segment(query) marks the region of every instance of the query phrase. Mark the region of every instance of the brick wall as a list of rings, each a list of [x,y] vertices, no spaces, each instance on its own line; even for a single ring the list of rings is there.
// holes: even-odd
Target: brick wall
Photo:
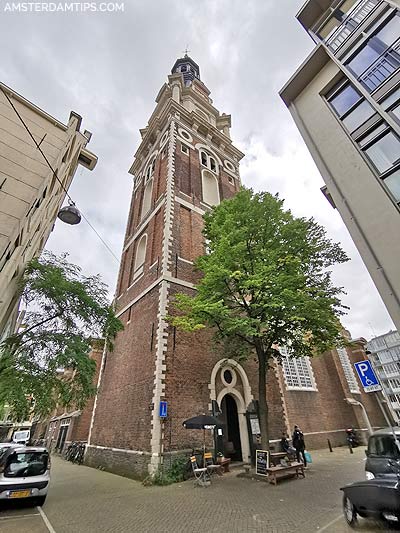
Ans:
[[[80,416],[75,419],[72,430],[67,440],[76,441],[88,442],[88,439],[94,404],[94,397],[89,399],[86,405],[83,409]],[[89,356],[92,359],[96,362],[96,371],[93,379],[93,383],[97,384],[99,373],[100,371],[104,342],[98,342],[96,347],[92,350]]]
[[[92,436],[92,444],[132,450],[150,450],[150,429],[152,394],[155,364],[155,331],[157,327],[157,319],[159,295],[158,287],[155,287],[132,307],[130,324],[124,323],[125,330],[118,334],[115,341],[114,351],[108,354],[99,392]]]

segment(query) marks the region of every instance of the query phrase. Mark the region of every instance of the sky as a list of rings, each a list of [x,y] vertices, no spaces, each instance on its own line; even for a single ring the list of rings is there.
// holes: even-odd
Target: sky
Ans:
[[[10,10],[11,3],[0,0],[0,44],[3,51],[0,67],[0,80],[49,113],[66,124],[71,109],[83,116],[82,130],[90,130],[93,135],[88,148],[100,158],[94,172],[79,167],[69,192],[76,204],[119,258],[125,231],[132,188],[132,177],[128,172],[140,140],[139,128],[144,128],[155,106],[155,98],[176,60],[189,47],[189,54],[200,66],[202,81],[209,87],[215,107],[233,117],[231,135],[235,145],[247,155],[241,162],[241,178],[246,186],[279,194],[296,216],[312,217],[325,226],[330,237],[341,244],[352,260],[334,268],[334,282],[347,292],[342,302],[351,309],[341,322],[355,337],[369,338],[395,328],[339,215],[329,204],[320,191],[323,181],[288,111],[277,93],[312,49],[313,43],[294,17],[303,0],[125,0],[122,12],[110,7],[107,12],[82,11],[83,4],[79,4],[75,12],[19,12]],[[68,252],[71,261],[81,266],[85,274],[100,274],[114,293],[118,271],[118,262],[84,221],[77,226],[68,226],[58,220],[45,248],[57,253]],[[99,8],[101,2],[91,2]]]

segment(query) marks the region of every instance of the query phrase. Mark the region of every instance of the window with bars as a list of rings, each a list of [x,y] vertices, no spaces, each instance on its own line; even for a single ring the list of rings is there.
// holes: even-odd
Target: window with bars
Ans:
[[[346,348],[337,348],[337,351],[342,368],[351,393],[359,394],[360,390],[353,370]]]
[[[308,357],[302,358],[294,358],[289,356],[286,350],[281,349],[282,357],[282,366],[286,384],[288,389],[317,390],[315,381],[310,361]]]

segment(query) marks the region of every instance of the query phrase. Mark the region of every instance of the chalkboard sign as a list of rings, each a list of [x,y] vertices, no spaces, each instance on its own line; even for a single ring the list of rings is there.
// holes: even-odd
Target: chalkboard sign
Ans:
[[[267,470],[269,467],[269,453],[268,451],[260,450],[256,450],[256,474],[266,476],[268,475]]]

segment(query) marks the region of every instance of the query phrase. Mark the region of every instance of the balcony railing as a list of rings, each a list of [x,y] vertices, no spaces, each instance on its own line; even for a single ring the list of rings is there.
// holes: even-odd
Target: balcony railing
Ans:
[[[357,6],[351,11],[343,22],[331,36],[327,39],[326,43],[334,52],[340,48],[340,47],[354,31],[375,8],[378,4],[380,0],[361,0]]]
[[[400,42],[398,42],[390,48],[373,63],[360,77],[361,83],[366,87],[369,92],[373,92],[379,86],[400,67]]]

